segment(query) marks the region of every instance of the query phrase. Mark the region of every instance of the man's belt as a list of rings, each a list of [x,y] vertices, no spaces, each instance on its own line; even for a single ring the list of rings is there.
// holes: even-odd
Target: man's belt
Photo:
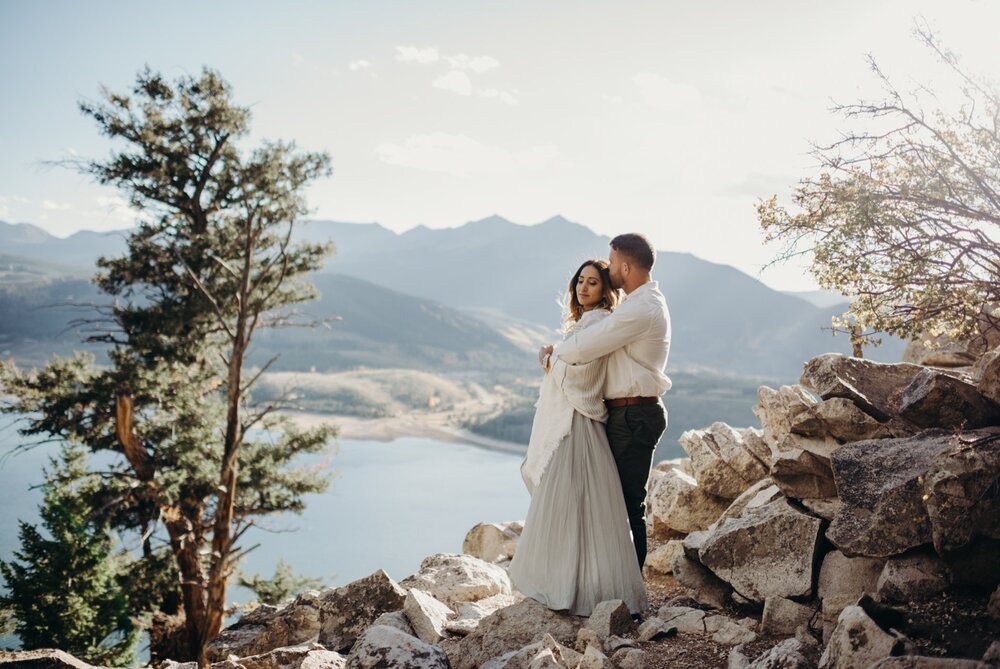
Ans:
[[[626,398],[605,399],[605,405],[609,408],[616,408],[634,405],[641,405],[654,404],[659,401],[659,397],[630,397]]]

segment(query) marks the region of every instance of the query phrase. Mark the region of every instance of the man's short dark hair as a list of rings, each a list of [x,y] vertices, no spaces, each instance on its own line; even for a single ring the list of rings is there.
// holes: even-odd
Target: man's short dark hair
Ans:
[[[649,240],[640,233],[626,233],[615,237],[610,241],[610,246],[619,253],[625,256],[633,263],[641,267],[647,271],[651,271],[655,262],[655,250]]]

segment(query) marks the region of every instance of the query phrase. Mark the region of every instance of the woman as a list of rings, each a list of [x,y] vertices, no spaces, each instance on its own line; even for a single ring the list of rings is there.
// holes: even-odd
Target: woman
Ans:
[[[565,610],[574,615],[589,616],[600,601],[622,599],[633,614],[639,614],[648,606],[645,589],[630,536],[626,509],[616,466],[608,445],[604,423],[608,415],[602,399],[607,358],[582,365],[566,366],[561,363],[546,371],[536,409],[527,455],[521,473],[532,496],[524,528],[509,570],[514,588],[554,610]],[[604,319],[617,304],[618,294],[611,284],[606,261],[588,260],[575,272],[568,289],[568,314],[564,330],[567,335]]]

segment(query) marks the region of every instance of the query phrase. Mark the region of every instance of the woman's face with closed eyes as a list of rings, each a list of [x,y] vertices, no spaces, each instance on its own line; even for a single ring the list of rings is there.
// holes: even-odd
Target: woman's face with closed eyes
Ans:
[[[603,299],[604,288],[601,276],[597,268],[591,265],[587,265],[581,271],[575,288],[577,301],[585,311],[592,308]]]

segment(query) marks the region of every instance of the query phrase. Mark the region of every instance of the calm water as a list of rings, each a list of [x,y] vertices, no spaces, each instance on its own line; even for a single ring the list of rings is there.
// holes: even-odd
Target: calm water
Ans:
[[[265,520],[268,531],[256,527],[246,533],[243,545],[261,544],[242,562],[245,573],[271,576],[279,558],[292,565],[299,574],[323,578],[328,585],[341,585],[383,568],[397,581],[416,571],[423,557],[437,552],[461,552],[463,537],[476,523],[524,519],[530,499],[519,475],[521,456],[492,452],[476,447],[417,438],[403,438],[390,442],[339,441],[330,465],[336,474],[327,492],[307,498],[307,508],[302,515],[286,514]],[[53,444],[0,459],[0,559],[9,560],[18,546],[18,519],[37,523],[41,492],[30,488],[41,480],[41,469],[58,450]],[[0,429],[0,454],[6,454],[21,441],[5,417]],[[250,592],[237,587],[231,591],[231,601],[243,602],[253,598]]]

